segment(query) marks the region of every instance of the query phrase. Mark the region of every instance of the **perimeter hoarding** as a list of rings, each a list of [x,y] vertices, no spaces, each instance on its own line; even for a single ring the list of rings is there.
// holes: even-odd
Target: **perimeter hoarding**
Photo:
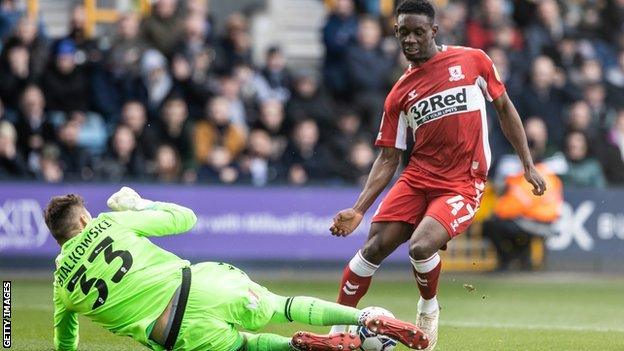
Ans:
[[[359,194],[359,188],[270,188],[151,185],[135,185],[135,189],[146,198],[177,203],[192,208],[198,216],[198,223],[189,234],[154,239],[159,245],[183,257],[198,258],[209,260],[252,261],[321,261],[346,262],[363,243],[369,226],[372,209],[356,233],[346,238],[337,238],[330,235],[328,229],[332,217],[337,210],[350,206]],[[558,235],[547,240],[547,268],[567,270],[624,271],[624,189],[602,190],[566,190],[563,216],[556,226]],[[81,194],[85,199],[89,210],[94,214],[107,210],[104,201],[121,185],[53,185],[22,183],[1,183],[0,188],[0,258],[20,259],[54,257],[58,252],[58,247],[47,231],[42,215],[42,210],[50,197],[71,192]],[[389,257],[390,261],[406,263],[406,247]]]

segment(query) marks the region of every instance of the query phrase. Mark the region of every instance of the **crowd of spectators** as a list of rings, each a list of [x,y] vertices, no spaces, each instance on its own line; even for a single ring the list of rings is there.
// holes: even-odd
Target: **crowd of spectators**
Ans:
[[[58,182],[63,181],[144,181],[240,184],[363,184],[375,157],[374,142],[386,93],[407,66],[393,35],[393,18],[381,16],[377,0],[335,0],[320,31],[325,53],[318,72],[312,67],[293,69],[280,46],[270,46],[261,62],[253,62],[249,17],[234,12],[218,29],[206,0],[158,0],[147,17],[131,12],[122,14],[112,36],[91,37],[87,33],[85,9],[79,4],[72,8],[67,36],[50,39],[43,24],[25,15],[17,0],[0,0],[0,177]],[[534,156],[540,160],[558,156],[564,165],[559,171],[567,185],[595,187],[624,184],[624,0],[533,1],[525,0],[436,1],[439,44],[466,45],[483,49],[491,56],[525,124]],[[508,163],[500,161],[513,151],[500,130],[494,110],[490,105],[490,136],[495,164],[493,174]]]

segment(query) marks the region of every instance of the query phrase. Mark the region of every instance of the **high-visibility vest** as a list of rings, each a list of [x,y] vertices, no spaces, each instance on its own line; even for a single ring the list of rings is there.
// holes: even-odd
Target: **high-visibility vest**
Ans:
[[[532,193],[533,186],[525,180],[523,172],[507,177],[506,182],[506,191],[499,199],[495,207],[494,212],[496,216],[502,219],[513,219],[522,217],[542,222],[552,222],[559,218],[563,201],[563,188],[561,180],[544,164],[539,164],[535,167],[545,180],[547,191],[541,196],[537,196]]]

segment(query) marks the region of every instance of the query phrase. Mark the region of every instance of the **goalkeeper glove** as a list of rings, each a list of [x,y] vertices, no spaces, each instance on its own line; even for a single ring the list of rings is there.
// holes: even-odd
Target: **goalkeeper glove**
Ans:
[[[153,206],[154,202],[146,199],[142,199],[138,193],[132,189],[128,187],[122,187],[119,191],[110,196],[107,202],[107,206],[114,211],[125,211],[130,210],[139,211],[144,210]]]

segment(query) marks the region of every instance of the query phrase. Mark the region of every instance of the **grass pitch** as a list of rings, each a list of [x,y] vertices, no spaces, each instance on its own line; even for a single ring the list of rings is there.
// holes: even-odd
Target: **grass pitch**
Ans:
[[[578,277],[561,279],[555,275],[502,276],[445,275],[440,287],[440,300],[442,307],[439,342],[436,350],[445,351],[470,350],[480,351],[521,350],[595,350],[599,351],[624,350],[624,279]],[[13,301],[13,350],[52,350],[52,291],[49,279],[13,279],[12,291]],[[389,309],[402,319],[413,320],[416,312],[417,291],[414,281],[408,279],[392,281],[377,278],[360,306],[376,305]],[[307,295],[334,300],[337,292],[337,279],[307,278],[304,272],[295,280],[281,278],[256,280],[275,292],[284,295]],[[80,350],[90,351],[105,350],[147,350],[131,339],[115,336],[81,317],[80,322]],[[263,331],[289,335],[301,328],[323,333],[328,327],[309,327],[296,324],[269,326]],[[401,346],[395,350],[408,350]]]

